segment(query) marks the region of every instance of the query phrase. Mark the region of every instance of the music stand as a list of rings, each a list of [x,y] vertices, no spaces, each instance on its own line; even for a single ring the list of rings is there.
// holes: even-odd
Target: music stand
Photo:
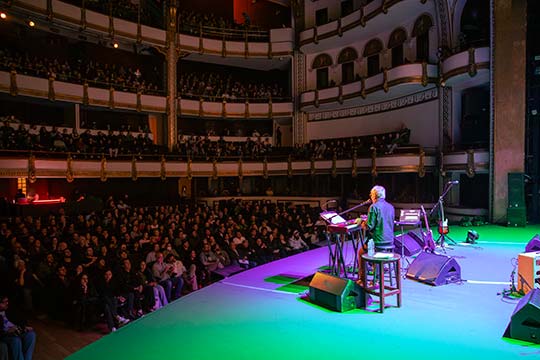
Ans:
[[[409,260],[405,255],[405,247],[404,226],[412,226],[419,227],[422,232],[422,222],[420,218],[420,210],[416,209],[401,209],[400,212],[400,217],[398,221],[393,222],[400,227],[401,239],[401,258],[406,260],[401,262],[402,275],[405,279],[407,269],[411,262]]]
[[[451,181],[447,183],[443,192],[440,196],[437,202],[429,213],[429,217],[438,207],[439,211],[439,222],[438,226],[443,226],[441,225],[444,220],[444,198],[449,191],[456,182]],[[444,234],[444,231],[440,231],[440,235],[436,242],[445,252],[445,241],[452,243],[453,245],[457,245],[456,241],[446,234]]]
[[[343,266],[343,273],[347,274],[345,263],[343,256],[343,252],[341,240],[338,237],[335,242],[335,247],[333,251],[332,247],[331,234],[328,228],[331,224],[332,225],[344,223],[347,221],[338,213],[333,211],[324,211],[319,214],[321,219],[323,219],[326,224],[326,231],[327,243],[329,251],[329,265],[331,274],[339,277],[342,271]]]

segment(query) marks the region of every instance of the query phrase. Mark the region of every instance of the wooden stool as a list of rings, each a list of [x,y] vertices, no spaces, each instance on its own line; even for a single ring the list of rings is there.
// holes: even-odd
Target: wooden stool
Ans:
[[[382,314],[384,312],[385,304],[385,297],[395,295],[397,295],[397,307],[401,307],[401,257],[397,254],[384,254],[389,256],[382,257],[370,256],[366,254],[362,254],[362,268],[363,278],[362,280],[366,296],[366,302],[367,302],[369,294],[379,298],[379,309]],[[372,286],[368,286],[367,279],[367,263],[373,264],[374,273],[379,273],[379,277],[374,276],[374,282]],[[388,272],[392,284],[392,278],[395,277],[396,282],[396,286],[389,285],[385,285],[384,272],[384,265],[388,264],[389,272]]]

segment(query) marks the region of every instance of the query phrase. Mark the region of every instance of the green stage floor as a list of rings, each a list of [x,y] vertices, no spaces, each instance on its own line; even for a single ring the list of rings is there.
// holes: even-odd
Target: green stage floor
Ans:
[[[70,360],[141,359],[338,359],[359,358],[382,359],[540,359],[540,346],[502,337],[517,302],[504,299],[498,293],[507,288],[513,267],[512,259],[524,250],[525,244],[540,230],[540,226],[514,229],[496,226],[474,227],[481,237],[475,246],[456,246],[446,249],[448,255],[455,257],[462,269],[463,283],[433,287],[410,280],[403,280],[403,304],[401,308],[391,307],[381,314],[358,309],[344,313],[333,312],[313,304],[305,299],[305,287],[299,286],[295,293],[283,288],[291,280],[310,275],[328,262],[328,249],[324,247],[258,267],[239,274],[184,297],[164,308],[140,319],[97,341],[69,357]],[[452,227],[450,235],[456,240],[464,240],[468,228]],[[389,304],[395,304],[395,299],[389,298]],[[352,256],[352,251],[346,249],[347,256]]]

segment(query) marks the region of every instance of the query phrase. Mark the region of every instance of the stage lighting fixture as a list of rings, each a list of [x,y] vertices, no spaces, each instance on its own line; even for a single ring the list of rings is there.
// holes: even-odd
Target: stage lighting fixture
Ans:
[[[29,19],[28,24],[30,27],[34,27],[35,26],[35,22],[31,20],[30,21]]]
[[[119,45],[116,41],[115,43],[114,41],[113,46],[115,49],[119,47]]]
[[[1,19],[5,19],[7,18],[7,14],[4,12],[0,12],[0,17]]]
[[[475,244],[479,237],[479,235],[476,231],[472,230],[470,230],[467,232],[467,236],[466,243],[468,243]]]

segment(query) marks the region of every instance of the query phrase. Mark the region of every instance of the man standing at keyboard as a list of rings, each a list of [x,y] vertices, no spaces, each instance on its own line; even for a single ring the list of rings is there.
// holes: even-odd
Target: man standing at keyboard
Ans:
[[[394,231],[394,223],[395,211],[393,206],[386,201],[386,191],[384,187],[377,185],[370,190],[370,199],[372,203],[368,210],[367,220],[362,222],[362,226],[367,232],[366,239],[373,239],[374,245],[376,251],[393,251]],[[362,268],[362,254],[367,253],[367,241],[365,241],[363,247],[360,247],[358,255],[359,263],[359,279],[363,279]]]

